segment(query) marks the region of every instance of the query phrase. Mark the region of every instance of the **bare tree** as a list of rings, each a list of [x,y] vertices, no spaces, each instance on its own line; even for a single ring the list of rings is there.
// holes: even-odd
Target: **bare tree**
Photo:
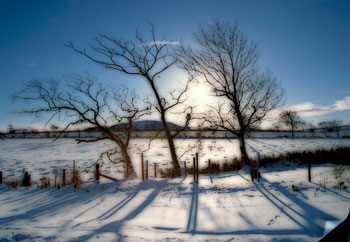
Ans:
[[[9,124],[11,125],[8,125],[8,132],[9,134],[13,134],[17,131],[16,130],[13,125]]]
[[[314,137],[316,130],[316,128],[313,123],[309,123],[308,126],[309,124],[309,132],[313,133],[312,134],[312,137]]]
[[[125,163],[127,170],[126,178],[133,172],[133,168],[128,149],[131,136],[132,126],[133,122],[149,112],[150,107],[146,107],[141,109],[136,106],[136,96],[135,92],[130,92],[126,87],[122,88],[117,92],[97,84],[94,79],[87,75],[87,77],[77,76],[72,76],[64,86],[60,85],[59,81],[52,79],[45,81],[36,80],[25,83],[23,89],[12,95],[13,101],[20,100],[30,103],[32,107],[17,111],[18,114],[31,115],[37,116],[46,115],[48,123],[52,121],[59,116],[64,116],[66,123],[60,134],[63,134],[69,127],[77,125],[87,125],[101,132],[101,136],[90,139],[77,138],[77,143],[86,142],[94,142],[102,140],[111,140],[116,144],[116,148],[101,154],[100,158],[105,155],[112,163]],[[125,133],[113,132],[111,125],[126,122]],[[123,159],[117,160],[111,158],[118,153],[121,153]]]
[[[160,115],[161,122],[167,139],[171,155],[173,166],[173,176],[177,176],[181,175],[181,170],[179,165],[174,142],[174,138],[181,132],[187,128],[189,124],[193,107],[185,108],[186,118],[182,129],[171,134],[167,121],[167,117],[170,110],[187,101],[185,95],[188,89],[188,85],[192,78],[188,79],[183,89],[170,92],[170,98],[166,98],[166,96],[161,94],[157,86],[157,82],[165,72],[171,68],[177,62],[172,56],[168,41],[157,39],[153,25],[151,25],[151,37],[149,41],[145,39],[136,32],[136,41],[128,40],[124,40],[121,38],[116,38],[102,34],[99,34],[90,45],[89,52],[85,49],[78,49],[71,43],[66,44],[76,52],[86,57],[90,60],[102,66],[107,69],[111,69],[129,75],[140,76],[148,83],[151,88],[154,95],[155,101],[154,107]]]
[[[241,158],[244,163],[249,163],[249,158],[246,150],[245,137],[247,130],[258,126],[263,119],[267,116],[270,111],[280,106],[283,101],[284,91],[274,77],[270,71],[260,72],[257,64],[259,57],[256,44],[249,41],[247,36],[240,31],[236,25],[233,27],[228,24],[215,20],[210,24],[200,24],[197,31],[194,35],[194,39],[198,45],[197,50],[189,47],[180,46],[178,53],[178,58],[183,69],[192,74],[202,77],[211,86],[214,96],[221,98],[217,106],[211,106],[209,112],[205,115],[204,119],[210,127],[219,130],[224,130],[232,133],[239,138],[240,142]]]
[[[292,136],[293,137],[294,137],[294,133],[298,126],[299,126],[305,123],[304,122],[298,115],[296,111],[286,110],[282,112],[281,112],[279,116],[279,118],[280,122],[287,126],[291,128]]]
[[[331,121],[324,121],[319,123],[320,126],[322,130],[325,134],[326,136],[326,133],[335,132],[337,135],[337,137],[341,137],[340,136],[339,132],[341,127],[342,121],[340,120],[333,120]]]
[[[338,139],[340,136],[340,134],[339,134],[342,124],[342,120],[334,120],[332,121],[331,121],[334,128],[334,131],[336,132]]]

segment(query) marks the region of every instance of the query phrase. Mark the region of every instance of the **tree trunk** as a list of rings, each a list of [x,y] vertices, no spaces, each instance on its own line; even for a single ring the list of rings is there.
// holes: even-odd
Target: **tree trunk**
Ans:
[[[176,177],[181,175],[181,170],[178,161],[175,149],[174,141],[167,124],[166,117],[165,118],[166,111],[163,106],[161,98],[156,87],[153,79],[148,76],[145,76],[147,79],[153,91],[156,98],[158,104],[159,110],[158,110],[160,114],[164,132],[165,132],[167,138],[170,151],[173,165],[173,169],[172,176]]]
[[[173,169],[172,176],[175,177],[180,176],[181,174],[181,169],[179,165],[175,148],[173,137],[169,129],[164,115],[162,115],[161,120],[162,120],[163,128],[167,138],[170,151],[173,165]]]
[[[250,165],[250,160],[246,150],[246,145],[245,141],[244,132],[239,135],[240,146],[241,156],[241,162],[245,164],[246,165]]]
[[[128,153],[127,148],[123,147],[122,150],[123,155],[125,160],[125,164],[127,167],[125,173],[125,178],[128,178],[130,174],[132,174],[134,171],[133,165],[131,161],[131,159]]]
[[[238,136],[240,143],[241,158],[241,162],[246,165],[250,165],[250,161],[246,150],[245,137],[246,130],[247,126],[244,125],[244,121],[240,110],[239,105],[237,101],[234,101],[236,114],[237,116],[235,117],[237,117],[240,128],[239,134]]]

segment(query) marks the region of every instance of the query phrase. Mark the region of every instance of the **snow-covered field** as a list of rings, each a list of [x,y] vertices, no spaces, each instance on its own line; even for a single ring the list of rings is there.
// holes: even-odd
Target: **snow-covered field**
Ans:
[[[72,173],[74,160],[83,180],[88,180],[93,181],[95,169],[94,165],[100,153],[112,149],[114,146],[113,142],[103,141],[96,143],[86,143],[76,144],[75,139],[60,139],[56,141],[52,141],[52,139],[6,139],[0,141],[0,171],[3,171],[3,176],[7,179],[17,179],[23,177],[23,167],[31,174],[33,181],[38,181],[43,175],[50,176],[52,180],[56,169],[58,175],[62,174],[62,169],[67,169],[68,177]],[[180,158],[180,166],[184,167],[184,162],[187,162],[187,167],[191,167],[193,158],[197,151],[199,154],[199,167],[206,167],[209,159],[213,162],[222,163],[226,161],[230,161],[239,156],[239,145],[237,139],[204,139],[200,140],[192,139],[176,139],[177,153]],[[322,148],[329,149],[337,147],[350,147],[350,139],[339,139],[335,138],[323,139],[299,138],[297,139],[248,139],[247,144],[247,149],[251,157],[256,157],[258,151],[262,157],[265,155],[272,155],[285,154],[286,152],[322,149]],[[148,160],[150,169],[149,173],[150,177],[154,177],[154,163],[157,163],[157,167],[161,169],[170,166],[170,156],[166,139],[153,140],[148,151],[148,141],[145,139],[132,139],[130,146],[130,154],[137,176],[141,178],[141,152],[144,151],[144,160]],[[124,175],[120,168],[108,162],[104,162],[101,166],[102,172],[115,178],[122,179]]]
[[[312,183],[307,182],[307,170],[304,166],[283,162],[262,169],[262,178],[260,183],[250,181],[249,168],[245,167],[239,172],[200,176],[198,185],[194,183],[191,175],[174,179],[153,178],[150,171],[151,179],[143,182],[138,178],[98,185],[88,184],[75,191],[70,187],[55,189],[19,188],[15,189],[0,185],[0,241],[197,241],[318,241],[325,231],[326,221],[337,221],[345,219],[349,211],[350,192],[337,186],[338,180],[334,174],[335,165],[327,164],[312,167]],[[111,143],[103,142],[95,144],[75,144],[74,140],[64,139],[53,142],[49,140],[36,139],[32,140],[0,140],[0,167],[6,179],[11,173],[19,177],[24,167],[35,177],[40,177],[43,173],[72,166],[72,160],[76,160],[79,168],[91,166],[97,158],[99,152],[112,147]],[[252,156],[258,151],[263,155],[323,148],[328,149],[341,146],[350,146],[350,140],[335,139],[253,139],[248,141],[249,149]],[[179,152],[193,148],[180,159],[183,161],[191,161],[194,154],[199,150],[200,161],[203,167],[208,158],[214,161],[230,160],[237,155],[237,140],[203,140],[194,147],[195,140],[178,140]],[[167,166],[169,160],[165,141],[157,140],[145,154],[145,158],[162,166]],[[140,163],[140,150],[146,148],[145,140],[139,139],[132,142],[132,157],[138,173]],[[342,180],[350,179],[350,165],[342,174]],[[111,171],[110,175],[122,177],[122,174]],[[297,186],[300,191],[293,191],[292,185]],[[106,173],[108,164],[102,166]]]

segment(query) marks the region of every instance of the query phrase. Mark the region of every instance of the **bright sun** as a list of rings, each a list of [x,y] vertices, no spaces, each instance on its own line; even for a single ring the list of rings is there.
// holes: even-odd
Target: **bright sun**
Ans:
[[[196,84],[192,85],[192,86],[189,91],[189,102],[199,106],[205,107],[206,105],[211,104],[215,101],[213,97],[212,96],[211,90],[209,85],[201,83]]]

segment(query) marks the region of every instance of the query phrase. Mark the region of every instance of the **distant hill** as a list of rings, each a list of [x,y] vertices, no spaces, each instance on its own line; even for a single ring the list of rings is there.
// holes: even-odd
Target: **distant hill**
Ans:
[[[133,122],[133,130],[140,131],[140,130],[149,131],[156,131],[161,130],[163,126],[161,122],[162,121],[147,120],[143,120],[145,121],[137,121]],[[127,123],[122,123],[113,126],[110,128],[114,131],[123,130],[125,130],[128,125]],[[168,126],[171,131],[174,131],[182,129],[184,127],[175,124],[171,122],[168,122]],[[99,128],[89,128],[85,130],[90,132],[99,131]],[[185,129],[188,130],[190,129]]]

